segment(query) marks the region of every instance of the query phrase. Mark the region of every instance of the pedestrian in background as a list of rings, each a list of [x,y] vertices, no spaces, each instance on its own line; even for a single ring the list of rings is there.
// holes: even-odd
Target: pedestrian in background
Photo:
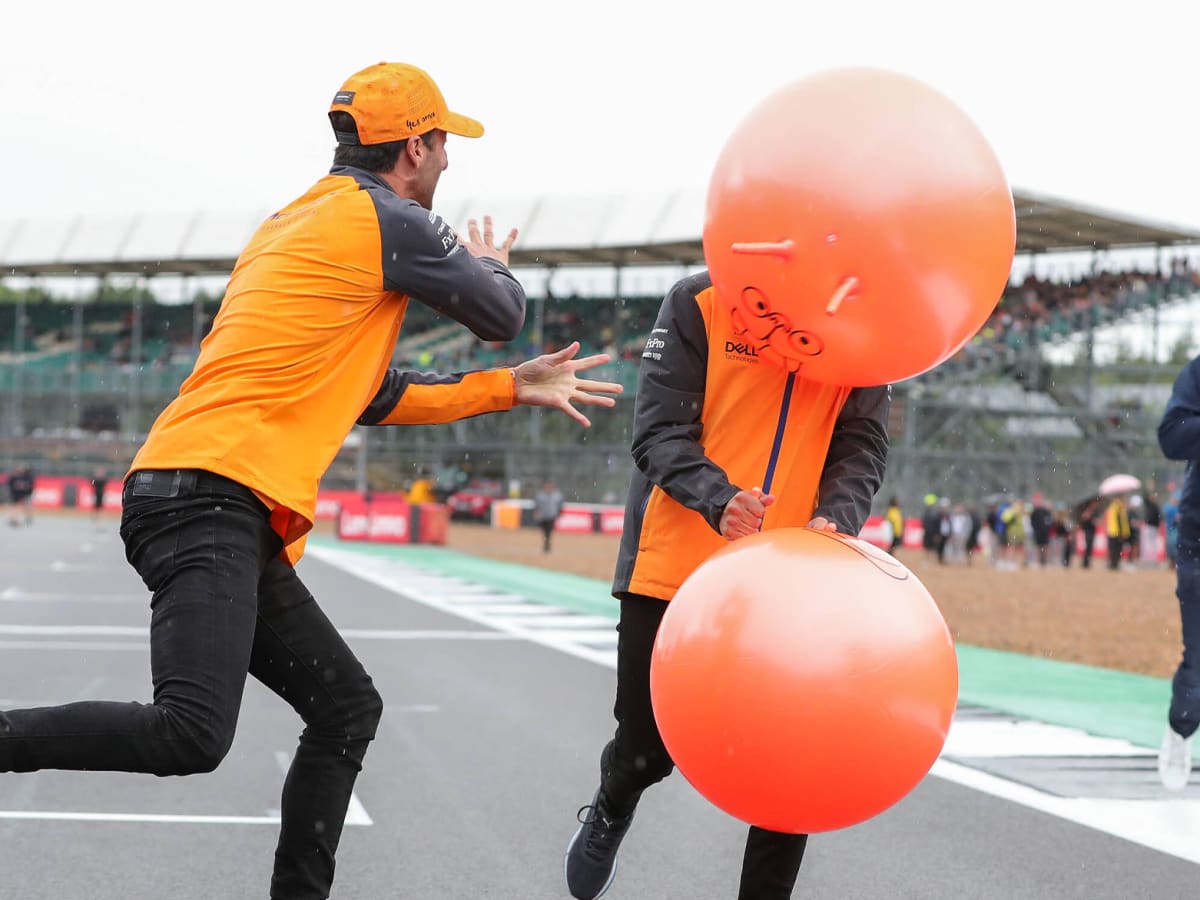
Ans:
[[[104,503],[104,494],[109,480],[107,470],[103,467],[97,467],[94,471],[91,481],[93,492],[93,505],[92,516],[93,520],[98,520],[102,512]]]
[[[1174,570],[1177,565],[1178,525],[1180,490],[1172,489],[1162,511],[1164,534],[1165,551],[1168,567]]]
[[[889,501],[885,515],[886,521],[890,524],[892,534],[889,548],[889,552],[893,555],[903,546],[904,519],[903,513],[897,498],[893,496]]]
[[[1033,495],[1032,502],[1032,507],[1029,513],[1030,530],[1034,547],[1034,565],[1039,568],[1043,568],[1048,565],[1050,557],[1049,547],[1052,534],[1053,514],[1043,495],[1039,492]]]
[[[1095,549],[1095,539],[1097,528],[1097,517],[1100,511],[1101,499],[1096,498],[1087,502],[1083,507],[1079,516],[1079,528],[1083,536],[1081,562],[1081,568],[1086,569],[1090,568]]]
[[[33,521],[33,497],[35,485],[35,480],[32,468],[26,464],[15,468],[10,472],[7,483],[8,487],[10,506],[9,524],[15,528],[22,524],[29,526]]]
[[[548,554],[551,550],[551,541],[556,522],[561,513],[564,501],[562,494],[551,480],[547,480],[534,497],[534,521],[543,533],[543,552]]]
[[[1123,550],[1130,540],[1131,529],[1126,502],[1123,496],[1118,495],[1111,498],[1105,512],[1105,522],[1108,556],[1108,570],[1115,571],[1120,569]]]

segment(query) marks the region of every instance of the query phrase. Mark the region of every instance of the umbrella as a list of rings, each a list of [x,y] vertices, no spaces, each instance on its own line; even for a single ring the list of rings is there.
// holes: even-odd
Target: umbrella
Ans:
[[[1141,487],[1141,481],[1133,475],[1125,474],[1115,474],[1103,479],[1099,491],[1101,495],[1114,495],[1134,491]]]

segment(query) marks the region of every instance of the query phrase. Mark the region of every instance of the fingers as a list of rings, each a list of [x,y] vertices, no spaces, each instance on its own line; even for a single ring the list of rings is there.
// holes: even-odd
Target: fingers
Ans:
[[[483,246],[490,249],[498,249],[506,252],[512,248],[518,236],[519,232],[517,228],[512,228],[499,248],[494,247],[494,229],[493,220],[490,215],[484,215],[482,218],[483,226],[481,233],[478,220],[471,218],[467,220],[467,240],[463,241],[460,235],[460,243],[468,243]]]
[[[590,394],[578,394],[572,399],[576,402],[592,406],[613,407],[616,403],[615,398],[604,396],[594,396]]]
[[[591,381],[580,380],[576,385],[577,390],[591,393],[614,394],[619,394],[623,393],[623,386],[615,383]]]
[[[762,500],[764,496],[758,487],[749,491],[741,491],[728,503],[722,518],[721,533],[727,538],[731,540],[758,532],[761,526],[766,504]]]
[[[557,407],[560,409],[584,427],[590,427],[590,421],[585,415],[575,408],[568,402],[564,402]]]
[[[772,494],[764,494],[760,487],[755,487],[751,489],[751,494],[762,503],[764,508],[774,503],[776,499],[776,496]]]
[[[611,361],[611,355],[602,353],[582,358],[576,361],[576,370],[583,370],[592,368],[606,364]]]
[[[571,344],[564,348],[547,355],[547,359],[553,364],[557,364],[570,359],[578,352],[580,345],[578,341],[573,341]]]

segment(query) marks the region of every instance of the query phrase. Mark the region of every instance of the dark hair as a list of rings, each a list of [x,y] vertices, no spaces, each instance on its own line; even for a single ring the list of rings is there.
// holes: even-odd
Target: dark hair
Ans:
[[[334,153],[334,166],[351,166],[373,172],[387,172],[394,168],[407,143],[406,139],[402,140],[369,145],[339,142]],[[329,115],[335,134],[350,136],[357,142],[357,128],[353,118],[349,113],[341,110],[331,111]],[[419,135],[425,146],[432,148],[433,144],[432,131]]]

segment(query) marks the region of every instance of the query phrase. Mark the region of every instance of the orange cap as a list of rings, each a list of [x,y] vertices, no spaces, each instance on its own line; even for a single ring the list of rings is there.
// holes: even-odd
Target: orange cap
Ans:
[[[436,129],[467,137],[480,137],[484,131],[482,124],[476,120],[450,111],[437,85],[425,71],[409,64],[381,62],[352,75],[334,97],[329,112],[342,111],[352,115],[357,127],[357,139],[351,134],[335,131],[339,143],[370,145],[402,140]]]

